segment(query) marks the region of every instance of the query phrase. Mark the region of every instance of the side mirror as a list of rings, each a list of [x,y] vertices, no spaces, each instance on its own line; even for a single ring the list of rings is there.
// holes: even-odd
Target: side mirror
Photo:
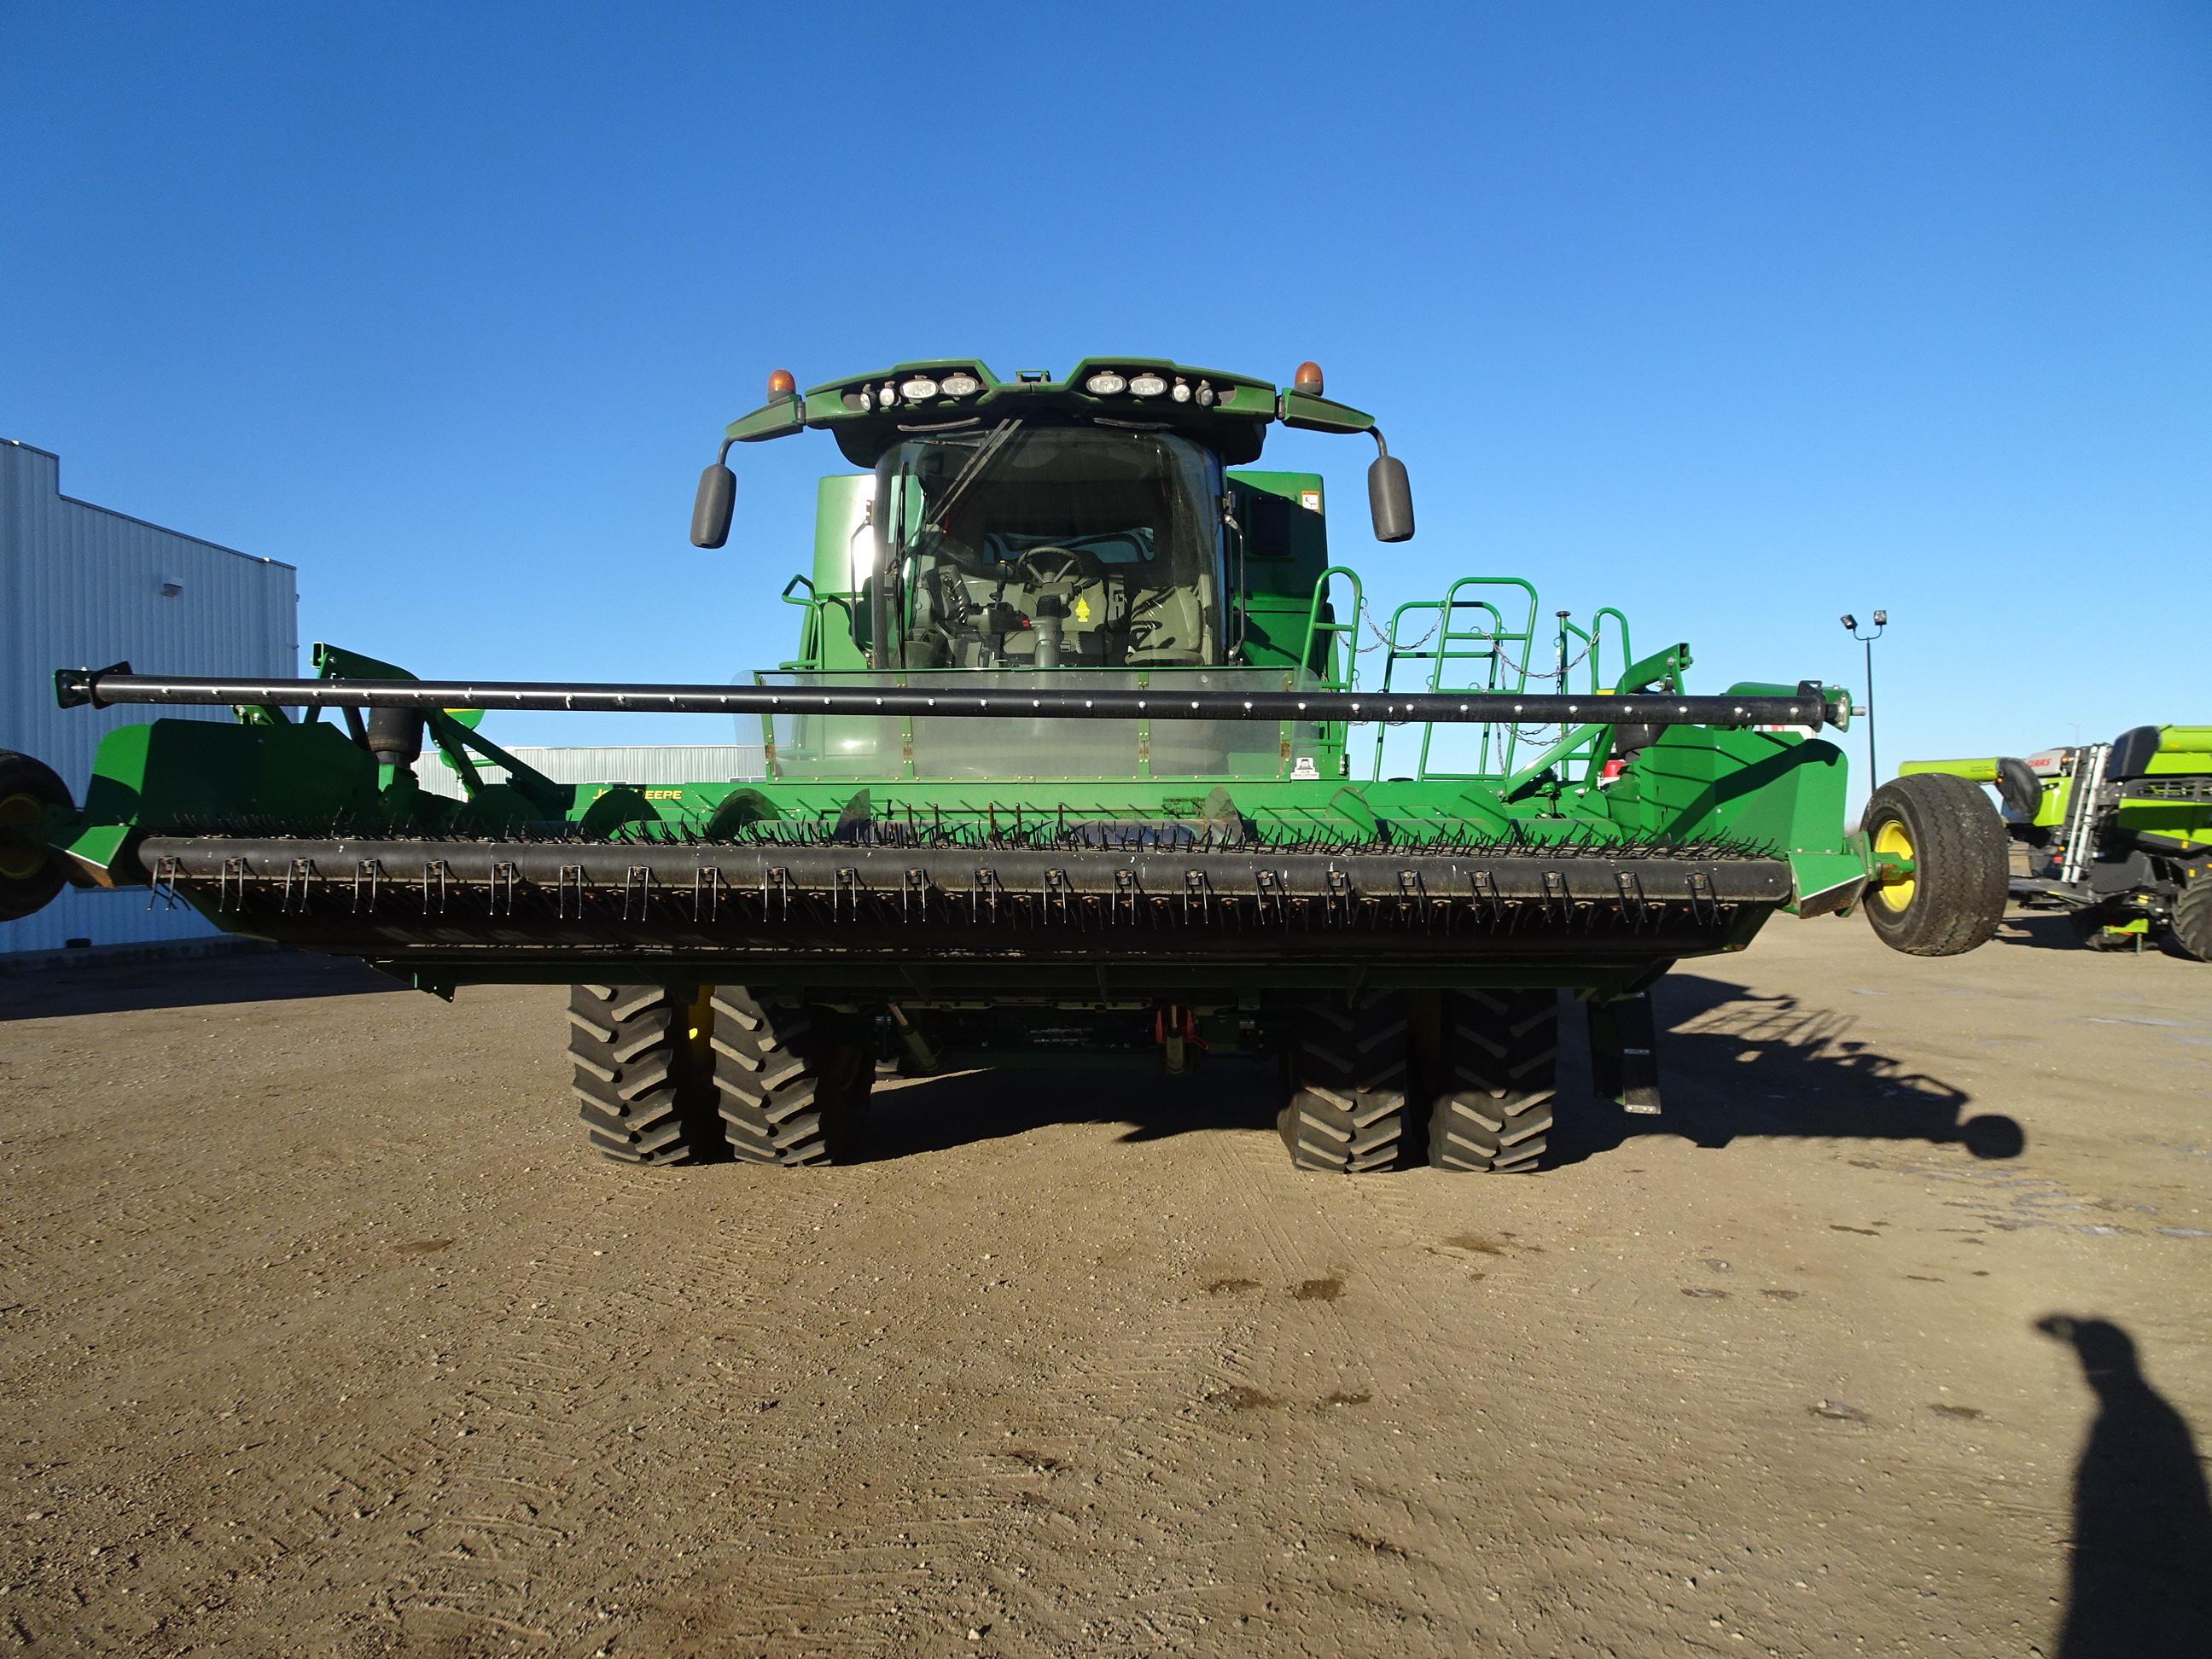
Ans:
[[[1374,535],[1380,543],[1401,543],[1413,538],[1414,520],[1408,475],[1402,462],[1384,452],[1370,465],[1368,472],[1368,486]]]
[[[726,541],[733,511],[735,481],[733,474],[720,458],[703,471],[698,484],[690,529],[690,543],[699,548],[721,548]]]

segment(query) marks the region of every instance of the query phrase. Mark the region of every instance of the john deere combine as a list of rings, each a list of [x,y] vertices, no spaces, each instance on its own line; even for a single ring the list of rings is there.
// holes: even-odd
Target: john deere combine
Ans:
[[[1301,1168],[1360,1172],[1417,1161],[1461,1170],[1534,1169],[1550,1127],[1560,991],[1585,1000],[1600,1088],[1635,1109],[1657,1109],[1648,988],[1680,958],[1743,949],[1771,914],[1844,911],[1872,884],[1916,924],[1891,942],[1934,954],[1986,939],[2002,902],[2002,842],[1951,831],[1878,854],[1844,834],[1843,756],[1816,732],[1848,717],[1842,691],[1806,681],[1689,694],[1686,645],[1638,656],[1618,611],[1547,623],[1528,582],[1480,575],[1374,618],[1353,572],[1329,562],[1322,479],[1249,468],[1271,422],[1376,440],[1368,486],[1375,535],[1398,543],[1414,531],[1407,477],[1368,414],[1328,400],[1312,364],[1289,387],[1156,360],[1114,357],[1003,381],[972,359],[910,364],[799,392],[781,372],[701,480],[692,541],[722,546],[731,513],[730,446],[824,429],[861,473],[823,480],[812,569],[784,590],[800,616],[797,658],[744,685],[495,684],[418,681],[389,663],[318,646],[315,680],[236,683],[77,669],[57,675],[63,702],[231,705],[238,724],[159,720],[108,737],[81,808],[43,766],[15,756],[0,779],[0,902],[27,908],[64,879],[144,885],[234,931],[362,959],[427,991],[483,982],[569,982],[574,1084],[593,1142],[614,1158],[665,1164],[722,1157],[799,1164],[848,1154],[878,1064],[1190,1066],[1202,1052],[1280,1062],[1282,1137]],[[759,720],[769,749],[764,783],[556,785],[478,734],[483,709],[720,711]],[[1948,823],[1995,817],[1970,784],[1940,778]],[[417,788],[426,745],[460,777],[465,801]]]
[[[2027,906],[2066,911],[2085,944],[2100,950],[2136,950],[2166,940],[2185,956],[2212,962],[2212,726],[2165,726],[2134,727],[2112,742],[2045,750],[2028,757],[1907,763],[1900,775],[1947,775],[1996,787],[2010,838],[2022,846],[2027,869],[2011,879],[2012,896]]]

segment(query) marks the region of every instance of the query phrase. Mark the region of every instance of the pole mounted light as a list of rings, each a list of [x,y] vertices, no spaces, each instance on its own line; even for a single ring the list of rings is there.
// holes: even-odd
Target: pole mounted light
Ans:
[[[1876,610],[1871,613],[1874,628],[1871,633],[1862,632],[1858,621],[1854,615],[1846,612],[1839,620],[1852,638],[1864,643],[1867,691],[1865,714],[1869,753],[1869,789],[1878,787],[1880,782],[1875,740],[1874,679],[1872,664],[1872,642],[1883,635],[1888,617],[1885,610]]]

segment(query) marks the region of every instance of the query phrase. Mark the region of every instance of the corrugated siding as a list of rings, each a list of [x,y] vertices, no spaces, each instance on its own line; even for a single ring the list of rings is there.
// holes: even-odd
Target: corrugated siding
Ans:
[[[121,890],[67,890],[34,915],[0,925],[0,956],[19,951],[40,952],[63,948],[72,939],[84,939],[94,945],[144,944],[216,936],[222,932],[180,901],[173,911],[159,903],[149,908],[149,895],[143,887]]]
[[[61,710],[54,703],[52,675],[59,666],[100,666],[126,659],[141,672],[290,677],[297,673],[295,571],[289,565],[246,555],[62,495],[56,456],[13,441],[0,439],[0,744],[46,761],[81,799],[99,739],[116,726],[150,718],[145,708]],[[213,930],[193,912],[144,909],[144,896],[70,893],[32,917],[0,924],[0,951],[53,949],[70,937],[92,937],[98,945],[203,936]],[[229,720],[227,709],[163,710],[170,717]],[[164,582],[179,588],[174,598],[161,594]]]
[[[652,787],[727,780],[758,781],[765,777],[765,749],[760,745],[665,745],[647,746],[514,747],[508,752],[558,783],[616,782]],[[425,791],[458,799],[464,795],[457,776],[433,750],[416,767],[417,778]]]

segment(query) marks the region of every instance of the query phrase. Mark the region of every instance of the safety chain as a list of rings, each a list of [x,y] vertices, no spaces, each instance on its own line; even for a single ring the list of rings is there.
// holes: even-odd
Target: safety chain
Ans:
[[[1435,635],[1443,621],[1441,614],[1429,630],[1419,639],[1407,644],[1394,645],[1389,637],[1376,628],[1370,617],[1363,614],[1360,619],[1373,637],[1373,644],[1363,647],[1354,645],[1355,654],[1366,654],[1377,648],[1387,648],[1396,653],[1408,653],[1419,650]]]

